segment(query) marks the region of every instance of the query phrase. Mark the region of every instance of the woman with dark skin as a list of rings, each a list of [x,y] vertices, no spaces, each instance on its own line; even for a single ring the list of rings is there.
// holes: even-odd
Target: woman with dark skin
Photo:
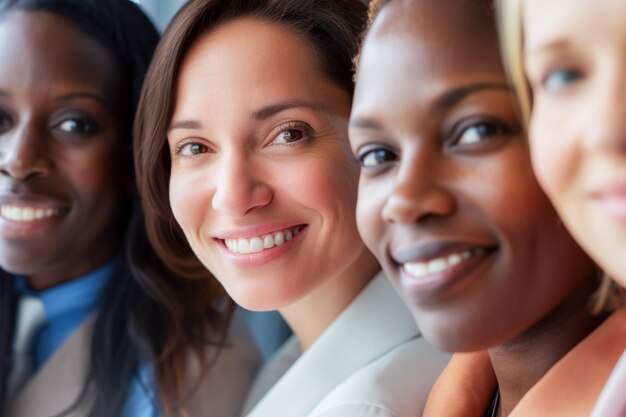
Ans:
[[[379,265],[358,236],[355,219],[358,167],[350,152],[346,131],[353,88],[352,60],[365,19],[365,7],[357,0],[198,0],[187,3],[167,30],[146,80],[136,123],[136,162],[138,179],[154,244],[164,252],[179,252],[182,260],[193,252],[213,272],[236,302],[253,310],[279,310],[295,333],[262,370],[245,405],[250,417],[377,416],[412,417],[421,413],[428,390],[449,357],[426,345],[410,315],[379,270]]]
[[[615,337],[615,316],[625,312],[593,314],[589,307],[600,282],[598,269],[572,239],[532,174],[528,145],[498,53],[494,14],[490,3],[477,0],[457,0],[445,3],[433,0],[395,0],[371,4],[374,21],[361,52],[350,130],[351,149],[362,164],[357,215],[359,230],[410,307],[425,337],[438,348],[452,352],[475,352],[457,354],[432,390],[424,416],[587,416],[590,410],[587,399],[597,393],[570,382],[574,373],[591,376],[596,372],[594,361],[585,360],[596,344]]]
[[[48,417],[55,415],[104,417],[173,415],[195,401],[221,416],[237,414],[242,398],[229,398],[222,389],[213,392],[222,402],[209,406],[207,385],[215,384],[202,375],[222,340],[228,313],[216,308],[224,296],[209,273],[196,274],[201,280],[184,280],[192,275],[159,262],[148,243],[133,185],[131,127],[140,87],[158,38],[156,30],[135,4],[125,0],[18,0],[0,2],[0,287],[2,373],[0,377],[0,408],[3,416]],[[245,356],[225,353],[215,365],[215,370],[232,360],[234,374],[248,374],[254,366]],[[21,342],[26,319],[35,315],[37,305],[42,320],[30,347]],[[201,399],[189,399],[190,389],[197,382],[203,390]],[[230,390],[245,393],[246,382],[244,377]]]

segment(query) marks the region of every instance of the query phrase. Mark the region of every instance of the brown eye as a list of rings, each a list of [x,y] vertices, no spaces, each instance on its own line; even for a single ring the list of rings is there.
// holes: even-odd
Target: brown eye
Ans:
[[[0,133],[3,133],[8,131],[12,127],[13,123],[12,119],[9,114],[5,112],[0,110]]]
[[[386,149],[382,148],[375,149],[370,149],[362,153],[359,157],[360,162],[362,167],[367,168],[374,168],[388,162],[397,160],[397,156],[392,152]]]
[[[310,125],[306,123],[298,121],[293,121],[279,126],[272,132],[278,132],[270,134],[272,138],[271,145],[284,145],[295,144],[304,141],[313,137],[314,132]]]
[[[97,124],[93,121],[88,119],[74,118],[64,120],[57,124],[56,129],[58,129],[65,133],[76,135],[89,135],[94,133],[98,130]]]
[[[457,141],[456,142],[457,145],[466,145],[475,144],[491,137],[507,134],[510,131],[504,126],[494,122],[480,122],[472,125],[466,128],[461,132]]]
[[[276,137],[275,142],[280,143],[289,143],[298,141],[304,138],[304,132],[300,130],[296,129],[291,129],[280,132]]]

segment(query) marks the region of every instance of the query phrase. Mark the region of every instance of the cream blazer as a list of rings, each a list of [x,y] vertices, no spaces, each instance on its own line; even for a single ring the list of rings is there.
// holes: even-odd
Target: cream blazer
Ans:
[[[383,274],[379,273],[346,309],[304,354],[300,354],[297,339],[291,339],[286,344],[261,372],[252,389],[245,408],[247,417],[412,417],[420,416],[430,388],[448,361],[450,356],[429,346],[421,336],[412,316]]]
[[[88,355],[85,346],[89,346],[91,333],[94,321],[92,317],[79,326],[55,352],[46,363],[26,384],[9,407],[9,412],[5,417],[50,417],[56,415],[71,405],[78,396],[82,388],[87,368]],[[241,411],[243,400],[260,362],[260,355],[245,324],[239,314],[236,314],[230,328],[226,346],[221,351],[214,365],[196,388],[185,405],[189,417],[236,417]],[[199,367],[197,361],[192,360],[189,367],[190,388],[195,381]],[[63,417],[86,417],[87,411],[84,406]]]

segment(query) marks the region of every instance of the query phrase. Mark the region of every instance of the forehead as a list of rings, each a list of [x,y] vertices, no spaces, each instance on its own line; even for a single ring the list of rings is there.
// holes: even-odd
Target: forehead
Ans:
[[[203,35],[194,43],[182,62],[178,83],[178,92],[206,94],[210,85],[216,91],[223,91],[226,87],[233,95],[233,99],[237,98],[237,91],[244,90],[250,100],[257,96],[268,101],[279,98],[274,96],[315,94],[324,78],[316,51],[309,42],[296,32],[285,26],[252,18],[245,18],[226,23]],[[199,91],[197,86],[202,84],[208,87],[203,91]]]
[[[437,94],[458,84],[473,82],[486,82],[505,78],[501,65],[493,16],[485,10],[482,1],[450,0],[444,2],[433,0],[423,0],[413,1],[395,0],[386,6],[376,20],[368,35],[362,51],[355,97],[355,106],[360,98],[380,94],[399,100],[406,99],[419,100],[423,97]]]
[[[102,92],[113,91],[112,87],[119,82],[117,67],[111,54],[95,40],[81,32],[62,17],[47,12],[13,11],[2,16],[0,22],[0,88],[7,88],[21,86],[46,90],[60,83],[87,85]]]
[[[524,36],[526,50],[532,51],[545,46],[553,41],[557,47],[559,42],[566,41],[594,42],[601,41],[606,44],[620,42],[623,48],[626,43],[626,1],[618,0],[551,0],[547,2],[538,0],[528,0],[523,3],[523,15],[525,30]]]

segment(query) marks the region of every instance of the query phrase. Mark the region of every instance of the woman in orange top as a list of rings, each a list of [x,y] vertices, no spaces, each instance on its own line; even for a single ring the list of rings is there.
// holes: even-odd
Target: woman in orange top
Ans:
[[[532,174],[527,142],[500,59],[492,4],[481,0],[456,0],[452,2],[417,0],[411,2],[375,1],[370,8],[374,19],[361,53],[350,130],[351,147],[362,165],[357,216],[360,232],[410,306],[424,336],[442,350],[471,353],[457,354],[432,391],[425,416],[587,416],[598,393],[593,382],[605,378],[616,358],[611,348],[602,350],[608,360],[595,362],[596,345],[626,337],[615,328],[626,313],[593,312],[588,308],[601,280],[598,270],[570,236]],[[584,379],[585,386],[575,385]]]

